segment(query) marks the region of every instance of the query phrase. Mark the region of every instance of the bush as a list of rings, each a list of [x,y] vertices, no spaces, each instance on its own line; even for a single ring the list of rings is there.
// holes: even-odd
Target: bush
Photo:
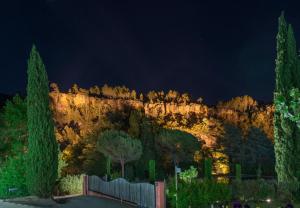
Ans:
[[[149,180],[150,182],[154,182],[156,179],[156,171],[155,173],[156,168],[156,166],[155,168],[156,164],[155,160],[149,160]]]
[[[268,198],[274,198],[275,196],[275,183],[272,181],[268,181],[261,179],[257,180],[251,180],[237,181],[237,180],[232,182],[232,190],[234,197],[234,198],[239,199],[243,201],[255,201],[253,202],[263,201],[267,199]]]
[[[177,207],[180,208],[185,208],[190,206],[193,207],[205,207],[211,205],[209,204],[214,204],[222,202],[224,203],[231,200],[231,189],[227,184],[214,182],[209,180],[199,181],[200,180],[195,180],[190,183],[178,183],[178,191],[177,196],[178,194]],[[174,182],[168,186],[168,190],[167,195],[172,207],[176,207],[176,195],[175,186]]]
[[[111,180],[118,179],[116,178],[121,178],[121,173],[116,171],[117,172],[112,172],[110,178],[111,176]]]
[[[184,171],[179,174],[179,178],[184,182],[187,183],[191,183],[192,181],[193,180],[197,178],[198,174],[198,172],[196,168],[192,166],[190,166],[190,168]]]
[[[0,198],[7,198],[24,196],[28,195],[28,193],[26,183],[26,173],[25,160],[23,155],[19,154],[17,155],[9,158],[0,170]],[[10,192],[9,189],[13,189],[14,190]]]
[[[83,185],[83,175],[68,175],[64,177],[60,180],[59,187],[61,189],[59,190],[65,194],[80,194],[82,193]]]

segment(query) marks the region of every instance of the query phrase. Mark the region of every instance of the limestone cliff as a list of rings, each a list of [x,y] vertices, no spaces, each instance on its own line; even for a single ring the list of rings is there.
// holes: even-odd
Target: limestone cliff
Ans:
[[[216,139],[224,134],[224,123],[229,123],[239,127],[246,134],[250,127],[254,126],[263,130],[268,137],[272,140],[273,136],[273,106],[260,106],[247,96],[238,103],[243,105],[242,109],[235,104],[222,103],[215,107],[209,107],[203,103],[189,102],[183,103],[160,101],[155,102],[151,101],[141,101],[140,99],[112,98],[99,97],[80,92],[74,93],[62,93],[54,91],[50,93],[51,101],[51,105],[54,113],[54,117],[57,127],[57,134],[59,138],[63,140],[72,137],[72,142],[75,142],[96,130],[108,113],[115,112],[125,112],[131,109],[138,109],[144,111],[145,115],[154,119],[158,124],[168,128],[180,129],[188,132],[205,141],[206,145],[210,147],[214,145]],[[242,102],[246,99],[246,103]]]

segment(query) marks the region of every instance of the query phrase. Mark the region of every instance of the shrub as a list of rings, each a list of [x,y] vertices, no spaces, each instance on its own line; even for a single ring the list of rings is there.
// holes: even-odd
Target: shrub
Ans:
[[[207,180],[211,180],[212,178],[212,159],[210,158],[206,158],[204,161],[204,178]]]
[[[67,175],[61,179],[59,185],[61,193],[62,192],[65,194],[80,194],[82,193],[83,181],[83,175]]]
[[[193,207],[205,207],[211,204],[215,204],[218,202],[227,202],[231,200],[231,189],[227,184],[214,182],[215,181],[206,180],[202,181],[196,180],[189,183],[178,183],[178,190],[177,197],[178,195],[177,206],[179,208],[185,208],[190,206]],[[170,183],[168,187],[167,195],[172,207],[176,207],[176,192],[174,183]]]
[[[193,179],[196,179],[198,175],[198,172],[196,168],[192,166],[191,165],[189,169],[184,171],[179,174],[180,179],[184,181],[183,182],[187,183],[191,183]]]
[[[156,170],[155,172],[156,168],[156,164],[155,160],[149,160],[149,179],[152,183],[153,182],[156,180]]]
[[[256,201],[254,202],[266,200],[268,198],[274,198],[275,196],[275,183],[272,181],[268,181],[261,179],[257,180],[250,180],[238,181],[236,180],[232,182],[232,189],[234,197],[243,201]]]
[[[236,178],[237,181],[241,181],[241,177],[242,179],[241,174],[242,176],[241,171],[241,165],[240,164],[236,164],[235,166]]]
[[[19,154],[17,155],[9,158],[0,170],[0,198],[8,198],[15,197],[24,196],[28,195],[28,193],[26,185],[26,173],[25,160],[23,155]],[[14,191],[9,192],[9,189],[14,189]]]
[[[117,172],[112,172],[111,175],[111,180],[118,179],[116,178],[121,178],[121,173],[116,171]]]

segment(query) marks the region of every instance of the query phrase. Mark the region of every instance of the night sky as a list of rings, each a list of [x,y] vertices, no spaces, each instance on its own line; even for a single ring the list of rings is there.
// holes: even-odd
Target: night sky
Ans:
[[[8,94],[19,92],[24,93],[26,88],[26,74],[27,60],[32,44],[36,44],[46,65],[50,82],[56,82],[63,91],[70,88],[73,83],[77,83],[80,87],[101,86],[106,83],[110,85],[124,85],[139,92],[146,92],[150,90],[162,90],[166,91],[170,89],[191,93],[194,98],[203,97],[205,103],[211,104],[237,96],[247,94],[259,100],[267,102],[272,101],[274,85],[274,63],[276,52],[276,44],[277,22],[281,10],[285,10],[287,21],[293,25],[296,37],[300,42],[300,4],[274,0],[264,1],[204,1],[198,0],[193,3],[153,1],[123,1],[79,0],[45,0],[41,1],[21,0],[1,1],[0,10],[0,68],[1,72],[0,81],[0,92]]]

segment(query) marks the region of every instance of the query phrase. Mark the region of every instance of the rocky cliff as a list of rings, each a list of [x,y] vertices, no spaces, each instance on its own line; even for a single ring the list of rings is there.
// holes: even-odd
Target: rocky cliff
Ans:
[[[159,101],[155,102],[151,101],[142,101],[138,99],[133,99],[109,98],[93,96],[86,93],[79,92],[75,93],[63,93],[54,91],[50,93],[51,102],[58,131],[58,138],[65,139],[66,136],[75,141],[91,133],[99,128],[108,113],[117,112],[127,112],[134,109],[143,111],[147,117],[154,119],[158,124],[168,128],[179,129],[193,134],[200,140],[204,140],[207,146],[213,146],[217,138],[224,134],[224,123],[228,123],[236,126],[242,129],[245,135],[251,127],[256,127],[260,129],[267,135],[269,139],[273,139],[273,106],[260,106],[253,99],[248,96],[240,97],[237,103],[229,101],[225,103],[221,103],[215,107],[209,107],[205,104],[193,102],[180,103]]]

